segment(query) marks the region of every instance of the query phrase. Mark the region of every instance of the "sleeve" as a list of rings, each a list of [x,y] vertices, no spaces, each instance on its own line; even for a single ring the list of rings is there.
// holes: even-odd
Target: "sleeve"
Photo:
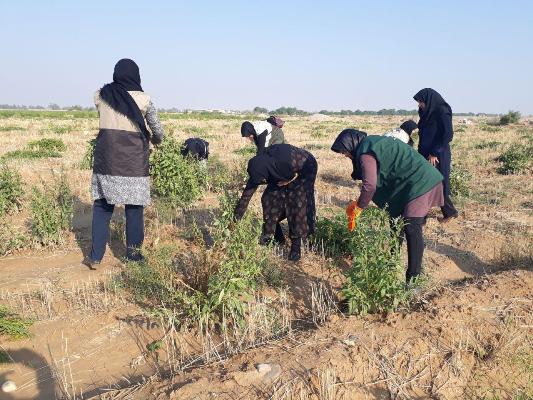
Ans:
[[[236,220],[240,220],[244,215],[248,207],[250,201],[256,191],[258,186],[253,184],[249,179],[244,189],[235,209],[234,214]]]
[[[440,154],[442,150],[446,145],[452,141],[453,137],[453,128],[452,115],[446,110],[441,110],[439,117],[438,124],[441,134],[439,140],[435,142],[434,146],[430,150],[430,154],[436,156]]]
[[[377,161],[373,155],[367,154],[363,154],[360,159],[361,163],[361,170],[362,182],[361,192],[359,198],[357,202],[358,206],[363,209],[367,208],[375,193],[377,184]]]
[[[164,134],[163,129],[160,122],[157,111],[155,107],[150,100],[145,117],[149,127],[152,133],[152,140],[151,138],[153,144],[158,144],[162,141]]]

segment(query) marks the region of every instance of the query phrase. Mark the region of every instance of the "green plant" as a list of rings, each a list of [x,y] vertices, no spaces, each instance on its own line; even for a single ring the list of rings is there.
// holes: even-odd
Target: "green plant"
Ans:
[[[208,181],[206,164],[191,157],[183,157],[181,154],[181,144],[175,139],[171,137],[167,137],[163,141],[151,154],[150,163],[150,170],[154,191],[159,196],[167,199],[174,204],[179,207],[185,208],[191,206],[193,202],[200,198],[207,186]]]
[[[247,145],[247,146],[240,148],[234,151],[234,153],[240,155],[244,156],[255,155],[257,151],[256,147],[251,145]]]
[[[33,187],[30,201],[31,219],[30,223],[32,238],[42,245],[59,244],[63,242],[65,233],[70,227],[73,214],[73,197],[65,177],[63,174],[51,185],[42,185],[43,188]]]
[[[402,222],[391,220],[387,212],[376,208],[368,208],[359,217],[356,229],[352,232],[347,231],[345,213],[337,214],[330,219],[319,219],[314,240],[316,245],[322,246],[333,254],[352,256],[352,265],[347,274],[347,279],[341,292],[350,314],[360,314],[392,311],[399,306],[408,302],[410,295],[409,291],[405,291],[403,262],[401,257],[400,238],[402,227]]]
[[[11,363],[12,361],[12,359],[6,351],[0,350],[0,366],[3,364]]]
[[[498,160],[501,164],[497,171],[501,174],[516,174],[524,172],[530,168],[533,157],[533,143],[525,146],[515,143],[499,156]]]
[[[500,118],[500,125],[504,125],[513,124],[519,122],[521,116],[520,112],[516,111],[509,111],[508,113]]]
[[[457,197],[455,198],[461,197],[465,198],[469,196],[470,192],[469,183],[471,179],[471,174],[464,168],[460,166],[454,166],[451,171],[450,176],[450,188],[452,196]]]
[[[91,139],[87,144],[86,150],[81,162],[80,163],[80,168],[83,169],[91,169],[93,168],[94,158],[94,150],[96,142],[96,139]]]
[[[8,221],[4,221],[0,219],[0,257],[2,257],[10,254],[13,252],[22,248],[27,244],[27,240],[25,236],[20,232],[15,230],[12,226]]]
[[[488,141],[480,143],[479,143],[474,146],[475,149],[494,149],[501,145],[501,142],[495,141]]]
[[[46,138],[29,142],[24,149],[12,151],[5,153],[1,158],[8,159],[35,159],[52,157],[50,158],[58,158],[62,156],[62,152],[66,151],[66,146],[61,139]]]
[[[26,338],[31,336],[29,329],[33,323],[31,320],[25,319],[21,317],[15,313],[11,311],[4,306],[0,306],[0,336],[7,336],[13,339],[17,339]]]
[[[20,210],[22,206],[22,199],[24,192],[23,193],[22,179],[18,171],[12,169],[6,165],[0,166],[0,218],[7,213],[16,212]]]
[[[486,124],[480,124],[479,127],[480,130],[487,132],[493,133],[501,131],[501,127],[497,126],[493,126]]]
[[[5,126],[0,126],[0,131],[6,132],[15,131],[24,131],[26,128],[18,126],[7,125]]]

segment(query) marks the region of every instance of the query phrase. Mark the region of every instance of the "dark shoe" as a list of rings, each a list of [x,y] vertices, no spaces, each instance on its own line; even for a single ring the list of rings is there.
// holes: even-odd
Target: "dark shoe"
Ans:
[[[301,238],[296,238],[298,239],[293,239],[291,242],[291,247],[288,258],[289,261],[298,262],[301,258]]]
[[[437,218],[438,222],[442,223],[440,224],[445,224],[458,217],[458,214],[454,214],[456,215],[453,215],[445,217],[441,217]]]
[[[86,266],[90,269],[92,270],[96,270],[96,267],[102,262],[93,260],[89,257],[86,257],[82,262],[82,264]]]

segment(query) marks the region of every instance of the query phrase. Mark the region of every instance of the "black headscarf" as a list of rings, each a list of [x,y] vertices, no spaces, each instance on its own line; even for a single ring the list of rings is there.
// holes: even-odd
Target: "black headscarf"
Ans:
[[[127,91],[143,91],[138,66],[132,59],[120,59],[114,67],[113,82],[103,86],[100,91],[100,96],[104,102],[108,104],[112,109],[125,116],[132,121],[137,124],[147,139],[150,139],[150,134],[146,126],[144,118],[138,106],[133,98]]]
[[[185,157],[189,155],[195,157],[199,160],[207,160],[209,156],[209,143],[201,138],[188,138],[184,143],[181,150],[181,154]]]
[[[288,144],[278,144],[268,148],[263,152],[250,159],[247,170],[252,184],[257,185],[265,183],[274,183],[289,180],[295,176],[291,166],[291,158],[292,146]]]
[[[424,88],[417,93],[413,98],[417,101],[420,101],[424,102],[425,106],[424,110],[420,109],[420,107],[418,112],[420,118],[418,124],[419,127],[423,127],[430,121],[432,117],[438,114],[440,108],[443,107],[447,108],[451,115],[452,110],[449,105],[438,92],[433,89],[429,88]]]
[[[254,136],[255,138],[257,135],[257,134],[252,123],[248,121],[246,121],[242,123],[241,128],[241,136],[244,137]]]
[[[404,122],[400,125],[400,129],[401,129],[407,133],[410,136],[414,130],[418,128],[418,126],[416,122],[412,120],[409,120]]]
[[[367,133],[354,129],[344,129],[338,136],[332,145],[331,150],[338,153],[349,152],[352,156],[352,160],[353,170],[351,176],[354,180],[361,179],[360,174],[357,173],[360,169],[358,166],[358,161],[356,157],[356,151],[360,143],[367,137]]]

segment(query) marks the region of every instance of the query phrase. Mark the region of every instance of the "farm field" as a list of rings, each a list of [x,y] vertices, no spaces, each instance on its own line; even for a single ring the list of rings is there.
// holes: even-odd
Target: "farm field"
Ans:
[[[310,243],[300,263],[287,262],[287,247],[259,248],[250,232],[256,232],[261,211],[260,193],[255,194],[250,209],[253,213],[238,228],[226,223],[226,214],[232,203],[225,187],[234,191],[242,185],[243,166],[253,153],[239,131],[242,120],[260,117],[217,114],[161,114],[165,134],[180,141],[192,136],[209,140],[211,156],[201,193],[190,193],[186,204],[170,204],[156,196],[145,212],[147,261],[140,266],[123,263],[125,214],[120,207],[113,216],[111,242],[103,263],[94,271],[80,263],[90,250],[91,209],[90,184],[87,151],[99,128],[96,112],[0,112],[0,167],[19,172],[23,192],[18,203],[9,202],[0,218],[0,305],[28,323],[29,334],[8,335],[0,330],[0,384],[9,379],[19,387],[14,393],[0,393],[0,399],[377,399],[480,399],[527,399],[533,396],[533,183],[532,175],[533,123],[524,119],[519,123],[500,127],[483,118],[473,118],[470,125],[456,117],[453,150],[455,172],[452,181],[461,217],[443,226],[436,221],[436,209],[425,226],[426,251],[424,257],[425,276],[421,292],[391,311],[349,316],[339,301],[352,260],[321,242]],[[314,153],[319,166],[316,188],[317,213],[320,218],[334,218],[360,190],[350,178],[351,162],[328,149],[340,130],[351,127],[376,135],[398,126],[405,118],[393,116],[332,117],[319,114],[303,117],[284,117],[286,141]],[[50,231],[51,222],[64,227],[60,233]],[[249,260],[255,269],[247,271]]]

